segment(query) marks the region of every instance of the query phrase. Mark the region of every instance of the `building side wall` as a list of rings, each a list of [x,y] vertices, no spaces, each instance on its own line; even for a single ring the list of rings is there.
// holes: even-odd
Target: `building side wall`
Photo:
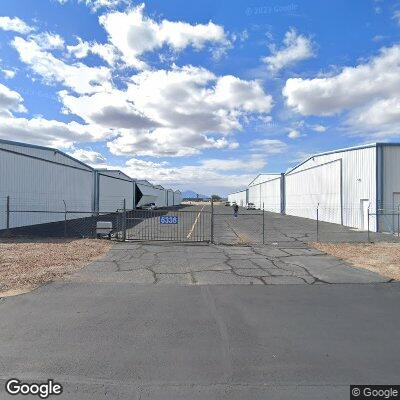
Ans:
[[[15,211],[25,211],[21,213],[15,212],[10,213],[10,228],[53,222],[64,220],[64,213],[65,205],[69,211],[91,212],[93,204],[93,171],[85,170],[47,162],[36,158],[27,157],[22,154],[14,154],[0,150],[0,229],[4,229],[6,225],[6,198],[10,195],[10,210]],[[75,214],[69,213],[66,218],[71,219],[84,217],[91,214]],[[42,213],[37,211],[48,211]]]
[[[285,189],[286,193],[286,214],[293,215],[306,218],[315,219],[317,214],[317,206],[319,209],[319,219],[323,221],[340,224],[342,219],[341,214],[341,160],[331,162],[319,165],[314,165],[308,169],[304,169],[289,174],[285,176],[286,185]]]
[[[169,189],[168,191],[167,189],[167,206],[169,207],[173,206],[173,191]]]
[[[157,208],[162,208],[166,206],[166,190],[163,188],[154,188],[154,190],[156,194],[157,197],[156,198],[155,204]]]
[[[108,173],[107,175],[100,173],[99,176],[99,213],[108,212],[114,212],[119,209],[122,209],[124,200],[125,198],[126,209],[132,209],[134,205],[133,202],[133,182],[115,177],[111,176]]]
[[[399,232],[400,222],[396,213],[398,214],[400,210],[400,146],[395,146],[383,145],[383,162],[381,174],[383,194],[382,201],[379,202],[378,207],[382,210],[382,214],[380,217],[380,231],[387,232]]]
[[[236,202],[238,206],[246,206],[246,190],[244,190],[239,192],[231,194],[228,197],[228,201],[232,202],[234,201]]]
[[[279,213],[281,210],[281,177],[279,176],[266,182],[260,183],[260,207],[267,211]]]
[[[361,204],[363,200],[369,202],[371,215],[376,212],[376,146],[366,148],[356,149],[314,157],[299,167],[285,175],[286,183],[286,213],[293,213],[294,208],[299,208],[315,207],[319,201],[320,209],[325,208],[322,212],[323,220],[340,223],[341,210],[342,208],[342,221],[344,225],[362,229],[366,228]],[[289,199],[291,187],[291,177],[299,173],[298,189],[300,197],[297,203],[293,197]],[[376,218],[370,217],[370,230],[376,230]],[[303,210],[302,214],[307,214],[309,218],[315,218],[316,212]],[[310,180],[315,183],[317,189],[313,190],[310,186]],[[339,195],[341,185],[341,202]],[[338,169],[341,164],[341,171]]]

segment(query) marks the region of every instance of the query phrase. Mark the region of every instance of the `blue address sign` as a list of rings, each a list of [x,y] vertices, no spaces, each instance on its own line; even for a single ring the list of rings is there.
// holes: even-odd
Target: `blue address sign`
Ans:
[[[179,220],[180,219],[176,216],[161,216],[160,219],[160,224],[178,224]]]

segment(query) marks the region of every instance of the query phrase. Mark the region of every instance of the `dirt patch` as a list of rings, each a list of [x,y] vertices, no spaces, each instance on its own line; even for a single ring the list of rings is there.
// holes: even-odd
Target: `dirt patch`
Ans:
[[[75,272],[85,266],[92,261],[101,257],[112,247],[112,243],[106,240],[84,239],[0,239],[0,297],[14,294],[22,293],[33,289],[45,283],[50,282],[67,274]]]
[[[338,258],[342,259],[359,268],[363,268],[375,272],[379,274],[396,280],[400,280],[400,244],[396,243],[352,244],[343,243],[339,244],[312,243],[311,245],[315,248]]]

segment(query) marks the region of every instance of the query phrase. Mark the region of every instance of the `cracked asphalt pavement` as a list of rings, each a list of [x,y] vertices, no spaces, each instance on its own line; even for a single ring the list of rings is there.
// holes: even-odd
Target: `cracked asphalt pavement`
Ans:
[[[277,220],[265,247],[254,241],[245,245],[223,245],[153,242],[117,243],[103,259],[64,279],[19,296],[0,299],[0,400],[29,398],[8,395],[4,389],[6,381],[13,377],[29,382],[42,382],[52,378],[63,385],[63,394],[54,398],[62,400],[209,400],[283,400],[335,400],[348,399],[350,384],[397,384],[400,373],[400,348],[398,344],[400,296],[400,284],[365,270],[359,270],[307,246],[308,237],[299,233],[299,224],[293,224],[293,237],[287,219],[282,233]],[[243,244],[255,231],[254,223],[244,223],[223,217],[217,235]]]
[[[221,284],[302,284],[369,283],[388,282],[389,279],[372,272],[355,268],[336,258],[307,247],[268,246],[230,246],[222,245],[161,243],[128,243],[117,244],[103,259],[76,273],[65,278],[70,281],[81,282],[124,282],[134,284],[179,284],[190,285]]]

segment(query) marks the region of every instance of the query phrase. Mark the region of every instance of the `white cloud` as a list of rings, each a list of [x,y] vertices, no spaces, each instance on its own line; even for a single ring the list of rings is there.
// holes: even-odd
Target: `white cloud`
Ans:
[[[320,124],[315,125],[311,126],[311,129],[317,132],[322,133],[326,131],[327,129],[326,127]]]
[[[87,6],[93,11],[97,11],[102,8],[115,8],[121,5],[129,5],[131,2],[131,0],[75,0],[79,3],[83,3]],[[59,3],[63,5],[73,0],[55,0]]]
[[[64,46],[64,40],[60,35],[48,32],[45,32],[37,34],[31,35],[30,36],[29,38],[34,40],[42,50],[47,50],[62,49]]]
[[[400,10],[395,10],[394,15],[393,13],[393,18],[400,26]]]
[[[76,92],[81,94],[88,93],[92,93],[106,89],[111,87],[110,83],[111,73],[109,69],[105,67],[90,67],[81,63],[68,64],[52,55],[51,53],[42,49],[36,41],[32,39],[26,40],[20,37],[15,37],[12,44],[18,52],[20,57],[21,61],[28,65],[34,72],[42,77],[44,82],[51,84],[56,82],[72,89]]]
[[[258,171],[264,168],[267,163],[264,156],[260,155],[252,155],[245,159],[206,159],[201,161],[201,165],[207,169],[215,171],[239,171],[237,170],[246,171]]]
[[[297,130],[293,129],[289,131],[288,136],[291,139],[296,139],[302,137],[300,136],[304,136]]]
[[[100,153],[92,150],[78,149],[72,149],[74,150],[68,153],[68,154],[77,159],[92,166],[104,165],[107,161],[105,157]]]
[[[278,49],[273,45],[270,46],[271,55],[263,58],[263,62],[267,64],[269,71],[276,72],[290,65],[292,65],[299,61],[314,57],[313,43],[312,43],[311,39],[299,34],[293,29],[292,29],[286,33],[283,41],[284,45],[282,48]]]
[[[26,110],[22,103],[24,102],[20,94],[10,89],[4,85],[0,83],[0,116],[7,115],[11,115],[11,111],[20,112],[25,112]]]
[[[105,60],[108,64],[112,66],[115,62],[118,57],[117,52],[114,46],[108,43],[102,44],[95,42],[97,41],[90,42],[84,41],[78,37],[78,44],[74,45],[67,46],[67,50],[69,54],[73,55],[76,59],[82,59],[88,56],[89,53],[94,54]]]
[[[353,67],[345,67],[336,75],[327,77],[310,79],[294,78],[288,79],[282,93],[286,98],[287,105],[302,115],[314,115],[327,116],[347,112],[346,119],[350,129],[356,134],[395,135],[398,130],[397,110],[398,102],[398,94],[400,90],[400,45],[396,45],[389,48],[383,48],[378,55],[366,62]]]
[[[353,67],[345,67],[339,74],[330,77],[309,79],[295,78],[288,79],[282,93],[286,98],[287,104],[303,115],[332,115],[347,109],[362,105],[377,97],[392,95],[399,92],[400,86],[400,44],[389,48],[382,49],[379,55],[373,58],[369,62]]]
[[[1,71],[3,74],[6,80],[7,79],[11,79],[15,77],[16,73],[14,70],[2,69]]]
[[[20,94],[0,84],[0,137],[7,139],[12,138],[19,141],[61,148],[67,148],[71,146],[76,142],[103,140],[109,135],[110,132],[98,126],[90,125],[85,125],[75,122],[66,123],[54,120],[48,120],[41,117],[30,118],[21,118],[13,116],[13,112],[25,112],[27,111],[23,105],[23,99]]]
[[[132,158],[121,169],[130,176],[133,176],[139,179],[146,179],[164,186],[177,187],[181,189],[191,189],[202,193],[206,192],[210,193],[213,192],[225,194],[241,186],[246,186],[249,181],[254,178],[254,172],[248,173],[240,173],[230,174],[219,171],[214,168],[214,160],[209,164],[206,159],[200,164],[175,167],[168,166],[164,163],[158,163]]]
[[[172,70],[145,71],[131,77],[126,90],[113,90],[80,97],[61,92],[60,97],[67,112],[78,115],[90,124],[97,124],[118,132],[119,137],[107,145],[114,154],[165,156],[178,156],[198,154],[204,148],[235,148],[238,144],[229,139],[230,133],[242,129],[247,115],[268,113],[272,107],[272,97],[264,92],[260,83],[256,81],[246,81],[230,76],[217,77],[209,71],[202,68],[188,66],[180,68],[174,66]]]
[[[281,141],[282,140],[272,139],[259,139],[251,142],[253,149],[259,152],[263,152],[265,154],[276,154],[283,153],[287,148],[287,144]]]
[[[141,56],[148,52],[161,49],[165,44],[176,53],[190,46],[198,50],[203,48],[207,42],[208,43],[225,47],[230,45],[223,28],[213,23],[192,25],[188,23],[163,20],[159,23],[151,18],[144,16],[144,3],[126,12],[111,12],[103,15],[98,19],[108,33],[110,42],[121,52],[126,63],[140,70],[148,67],[145,61],[141,60]]]
[[[39,117],[30,119],[26,118],[19,118],[7,116],[3,117],[0,116],[0,137],[7,139],[13,138],[19,141],[53,147],[60,148],[69,148],[75,143],[100,140],[105,138],[106,134],[94,126],[83,125],[76,122],[65,123],[54,120],[49,120]]]
[[[21,34],[25,34],[29,33],[34,30],[33,29],[33,28],[28,26],[24,21],[17,17],[11,18],[7,16],[4,16],[0,17],[0,29],[8,31],[12,31],[17,32]]]

